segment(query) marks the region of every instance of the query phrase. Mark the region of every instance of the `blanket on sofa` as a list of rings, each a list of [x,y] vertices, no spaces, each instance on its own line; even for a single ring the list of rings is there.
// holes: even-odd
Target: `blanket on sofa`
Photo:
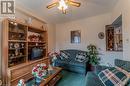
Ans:
[[[121,71],[116,68],[108,68],[110,69],[106,69],[102,71],[98,74],[99,78],[103,83],[105,86],[124,86],[128,80],[127,74],[125,74],[125,73]]]

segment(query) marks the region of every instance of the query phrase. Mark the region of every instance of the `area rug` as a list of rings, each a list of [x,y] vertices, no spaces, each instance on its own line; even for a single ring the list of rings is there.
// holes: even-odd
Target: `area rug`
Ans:
[[[84,86],[85,84],[85,75],[80,74],[67,71],[62,71],[62,74],[63,76],[60,81],[58,81],[56,86]]]

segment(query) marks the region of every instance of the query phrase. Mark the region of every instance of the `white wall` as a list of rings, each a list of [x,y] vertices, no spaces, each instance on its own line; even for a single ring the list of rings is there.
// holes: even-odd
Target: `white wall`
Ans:
[[[102,54],[101,56],[100,54],[101,60],[102,58],[101,63],[106,65],[108,63],[113,65],[114,63],[114,59],[117,58],[121,59],[123,58],[123,54],[120,52],[106,52],[106,46],[105,39],[99,39],[98,37],[98,33],[101,32],[105,32],[105,25],[107,25],[111,23],[112,23],[111,20],[111,14],[107,13],[107,14],[98,15],[93,17],[88,18],[75,21],[71,22],[69,22],[61,24],[57,24],[56,27],[56,48],[57,50],[62,49],[75,49],[86,50],[87,45],[91,44],[95,44],[99,49]],[[70,41],[70,31],[72,31],[73,30],[81,30],[81,43],[79,44],[71,44]]]
[[[112,12],[111,17],[112,22],[114,20],[121,14],[122,14],[123,24],[123,59],[125,60],[129,60],[130,62],[130,51],[129,53],[130,49],[130,0],[119,0]]]

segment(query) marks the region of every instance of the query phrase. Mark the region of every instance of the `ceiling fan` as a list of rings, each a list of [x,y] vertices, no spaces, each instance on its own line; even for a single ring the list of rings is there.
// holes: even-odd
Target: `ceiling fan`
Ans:
[[[58,9],[62,11],[63,15],[64,13],[65,15],[68,8],[68,4],[69,5],[77,7],[80,7],[81,3],[77,2],[73,0],[58,0],[58,1],[51,4],[46,7],[49,9],[50,9],[56,6],[58,6]]]

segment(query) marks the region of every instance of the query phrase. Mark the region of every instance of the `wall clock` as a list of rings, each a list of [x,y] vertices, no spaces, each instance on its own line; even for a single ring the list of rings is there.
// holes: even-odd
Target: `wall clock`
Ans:
[[[98,35],[98,36],[100,39],[104,39],[104,33],[102,32],[101,31]]]

